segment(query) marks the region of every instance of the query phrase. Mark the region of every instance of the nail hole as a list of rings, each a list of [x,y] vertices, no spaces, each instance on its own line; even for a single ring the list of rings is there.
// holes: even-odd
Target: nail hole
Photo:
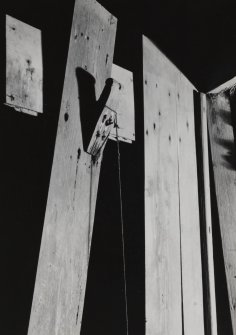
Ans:
[[[148,130],[146,130],[146,135],[148,135]]]
[[[107,65],[108,61],[109,55],[107,53],[106,58],[106,62],[105,62]]]
[[[82,149],[78,148],[77,155],[77,160],[79,160],[81,155],[81,150]]]
[[[154,122],[153,127],[155,131],[156,128],[156,124]]]
[[[169,142],[171,142],[171,135],[169,135]]]
[[[14,99],[15,99],[13,95],[11,94],[12,95],[8,95],[8,96],[12,102]]]
[[[69,114],[67,112],[64,114],[64,118],[65,122],[67,122],[69,118]]]

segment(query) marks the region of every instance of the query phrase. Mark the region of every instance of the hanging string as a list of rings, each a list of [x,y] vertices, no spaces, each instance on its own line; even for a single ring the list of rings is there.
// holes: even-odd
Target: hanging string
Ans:
[[[117,144],[118,160],[118,168],[119,182],[119,186],[120,206],[121,225],[122,241],[122,246],[123,266],[124,284],[125,302],[125,306],[126,326],[126,334],[129,335],[129,327],[128,312],[127,293],[126,273],[125,251],[124,231],[123,209],[122,193],[121,184],[121,173],[120,154],[120,148],[119,143],[118,130],[117,115],[115,112],[115,124]]]

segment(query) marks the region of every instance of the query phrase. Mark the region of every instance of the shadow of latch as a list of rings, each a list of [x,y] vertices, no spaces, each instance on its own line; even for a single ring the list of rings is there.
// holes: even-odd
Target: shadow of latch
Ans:
[[[109,85],[111,85],[111,88],[109,96],[97,122],[87,149],[86,151],[93,156],[99,155],[104,148],[108,139],[110,133],[113,127],[119,125],[116,125],[116,119],[117,119],[116,115],[119,105],[120,97],[123,87],[120,83],[110,77],[107,81],[109,81]]]

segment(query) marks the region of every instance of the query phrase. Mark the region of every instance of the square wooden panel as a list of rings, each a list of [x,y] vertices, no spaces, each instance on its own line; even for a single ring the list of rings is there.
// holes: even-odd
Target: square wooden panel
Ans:
[[[119,82],[122,86],[122,91],[119,98],[120,99],[117,110],[118,136],[120,141],[128,142],[130,143],[135,140],[135,119],[134,98],[133,77],[133,73],[123,68],[113,64],[112,67],[112,78]],[[116,130],[117,129],[113,128],[110,134],[109,138],[115,140],[116,138]]]
[[[11,106],[20,111],[35,115],[43,112],[43,98],[42,87],[43,75],[42,50],[41,31],[12,17],[7,15],[6,18],[6,103]]]

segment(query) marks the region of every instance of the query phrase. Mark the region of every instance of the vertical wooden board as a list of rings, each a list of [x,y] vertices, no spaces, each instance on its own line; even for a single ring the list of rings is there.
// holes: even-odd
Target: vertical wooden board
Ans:
[[[185,335],[204,335],[203,303],[202,278],[200,235],[199,210],[198,201],[198,189],[195,140],[194,119],[193,86],[180,72],[177,84],[177,92],[176,96],[177,104],[178,149],[179,163],[179,186],[180,208],[181,236],[182,272],[183,308],[184,330]]]
[[[76,0],[73,19],[67,64],[56,142],[42,239],[28,334],[33,335],[70,335],[79,334],[81,323],[86,282],[89,254],[101,160],[102,155],[97,162],[93,162],[90,155],[84,152],[81,129],[80,90],[78,98],[78,89],[80,85],[77,81],[76,69],[81,68],[85,70],[96,78],[96,97],[98,98],[104,86],[106,80],[111,74],[117,20],[94,0]]]
[[[22,111],[32,113],[43,113],[43,102],[42,85],[43,75],[42,50],[41,31],[12,17],[7,15],[6,18],[6,103]]]
[[[180,239],[179,220],[178,175],[177,142],[176,113],[175,88],[175,82],[168,78],[175,80],[176,76],[174,67],[145,36],[143,42],[144,100],[145,157],[145,249],[146,271],[146,335],[162,334],[163,335],[182,334],[181,295]],[[164,61],[165,65],[161,68]]]
[[[226,272],[227,284],[233,331],[234,335],[236,334],[236,223],[236,182],[235,159],[235,146],[231,115],[230,102],[226,94],[223,92],[218,94],[208,96],[208,127],[210,140],[214,177],[218,210],[224,259]]]
[[[200,97],[201,102],[201,106],[200,125],[199,133],[201,137],[202,163],[202,173],[203,185],[202,191],[204,194],[204,221],[205,225],[204,228],[204,232],[206,240],[206,258],[208,287],[208,296],[204,298],[207,299],[208,310],[207,311],[210,324],[210,335],[217,335],[217,325],[216,304],[215,287],[214,264],[213,248],[212,231],[211,205],[210,192],[209,165],[208,139],[207,120],[207,106],[206,95],[202,93]]]
[[[122,90],[119,99],[119,105],[117,110],[117,114],[118,134],[120,141],[131,142],[135,140],[135,122],[134,99],[133,75],[133,73],[117,65],[113,64],[112,69],[112,78],[119,82],[122,86]],[[113,128],[110,134],[109,139],[116,139],[116,130],[117,129]]]

